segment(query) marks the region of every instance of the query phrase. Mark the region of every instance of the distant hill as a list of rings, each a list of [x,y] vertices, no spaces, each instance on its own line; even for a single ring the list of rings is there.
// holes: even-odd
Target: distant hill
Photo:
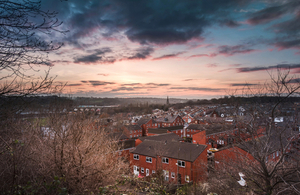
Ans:
[[[95,105],[99,106],[112,105],[118,105],[137,104],[166,104],[167,100],[167,98],[143,98],[139,97],[129,98],[96,98],[76,97],[78,98],[73,98],[74,103],[77,105]],[[169,98],[169,102],[170,104],[185,103],[189,100],[187,99],[181,99],[173,98]]]

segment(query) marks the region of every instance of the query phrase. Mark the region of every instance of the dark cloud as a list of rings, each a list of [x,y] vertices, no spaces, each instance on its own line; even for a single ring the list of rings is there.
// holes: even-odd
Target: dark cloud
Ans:
[[[286,2],[282,1],[281,4],[271,4],[271,6],[251,14],[249,19],[248,20],[249,23],[254,25],[266,23],[276,19],[279,18],[285,14],[290,13],[291,13],[297,9],[300,5],[300,2],[298,1],[288,1]]]
[[[274,44],[274,45],[280,49],[280,50],[285,49],[293,48],[296,49],[300,49],[300,41],[299,37],[297,40],[297,38],[293,39],[293,36],[292,38],[288,38],[288,39],[276,42],[276,40]]]
[[[300,64],[278,64],[278,65],[263,67],[248,67],[240,68],[236,68],[237,72],[241,73],[246,72],[262,71],[274,69],[281,69],[285,70],[292,69],[298,69],[300,68]]]
[[[253,41],[249,41],[249,42],[237,45],[229,46],[231,45],[222,45],[218,47],[217,46],[217,50],[215,53],[207,54],[200,54],[192,55],[188,57],[187,58],[187,59],[195,57],[215,57],[219,55],[232,56],[232,55],[250,53],[256,51],[255,49],[251,48],[252,46],[258,44],[254,42],[258,42],[257,40]]]
[[[225,89],[215,88],[206,88],[190,87],[171,87],[170,89],[182,90],[186,90],[201,91],[205,91],[214,92],[218,92],[223,90]]]
[[[131,83],[127,84],[123,84],[120,86],[132,86],[141,85],[141,83]]]
[[[283,33],[288,35],[292,35],[299,34],[300,30],[300,22],[299,24],[300,16],[300,10],[292,19],[276,24],[275,24],[270,28],[272,29],[277,33]]]
[[[137,59],[145,59],[151,55],[152,52],[153,54],[154,50],[152,47],[143,47],[138,49],[135,51],[137,52],[132,55],[128,57],[126,58],[130,60]]]
[[[193,81],[198,79],[184,79],[186,80],[182,80],[185,81]]]
[[[211,55],[205,54],[195,54],[197,55],[192,55],[187,58],[201,57],[209,57]]]
[[[212,57],[217,55],[220,54],[228,56],[231,56],[236,54],[240,54],[249,53],[255,51],[255,50],[249,47],[250,46],[246,44],[244,45],[233,45],[235,46],[223,45],[218,47],[218,52],[214,54],[211,55]]]
[[[186,1],[177,0],[169,1],[157,1],[153,2],[146,0],[132,1],[116,0],[88,1],[76,0],[64,2],[60,2],[57,0],[50,0],[43,2],[43,7],[57,11],[61,14],[58,15],[72,31],[68,34],[66,39],[69,43],[80,46],[79,38],[90,37],[97,31],[103,36],[109,38],[114,37],[116,33],[123,31],[129,40],[143,44],[147,44],[151,43],[158,44],[163,44],[184,43],[192,39],[201,39],[205,28],[215,23],[219,23],[220,19],[224,20],[225,25],[232,26],[236,26],[235,22],[231,20],[230,16],[231,10],[240,8],[249,3],[249,0],[234,0]],[[59,6],[53,7],[58,4]]]
[[[148,85],[157,86],[169,86],[171,84],[167,84],[161,83],[163,84],[151,83],[147,83],[144,85],[150,86]]]
[[[221,25],[224,25],[228,27],[233,28],[240,26],[240,24],[235,21],[228,19],[226,20],[222,20],[220,21]]]
[[[295,83],[299,84],[300,82],[300,78],[295,78],[290,80],[289,79],[288,83]]]
[[[229,85],[235,87],[244,86],[255,86],[259,84],[244,83],[234,83]]]
[[[68,84],[65,86],[72,86],[70,87],[75,86],[82,86],[82,84],[81,83],[77,83],[75,84]]]
[[[181,54],[186,53],[184,52],[180,52],[172,54],[163,55],[159,57],[154,58],[151,60],[159,60],[172,58],[176,57]]]
[[[142,87],[120,87],[118,88],[110,90],[112,91],[133,91],[143,89]]]
[[[88,51],[88,53],[92,53],[93,54],[89,54],[74,58],[74,63],[82,63],[86,64],[95,63],[113,63],[117,60],[113,57],[109,56],[107,58],[106,54],[109,53],[110,53],[113,51],[109,48],[103,48],[101,49],[97,49],[92,51]]]
[[[291,79],[287,82],[290,83],[298,83],[299,84],[300,82],[300,78],[295,78]]]
[[[84,80],[80,82],[85,83],[89,83],[93,86],[97,86],[112,85],[117,83],[112,82],[98,81],[94,80],[84,81]]]

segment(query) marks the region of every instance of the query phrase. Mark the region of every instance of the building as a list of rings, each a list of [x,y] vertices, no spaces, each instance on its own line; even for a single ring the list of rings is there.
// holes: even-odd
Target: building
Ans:
[[[207,156],[206,145],[201,145],[188,143],[184,142],[174,141],[163,141],[149,140],[145,140],[137,146],[134,150],[130,152],[130,167],[133,174],[143,176],[149,176],[155,173],[160,170],[163,174],[164,178],[166,182],[174,183],[178,183],[182,184],[187,183],[194,181],[200,181],[206,179],[207,165]]]

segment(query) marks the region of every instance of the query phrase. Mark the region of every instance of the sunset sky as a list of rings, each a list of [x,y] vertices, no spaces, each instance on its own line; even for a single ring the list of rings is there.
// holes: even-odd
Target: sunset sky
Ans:
[[[264,83],[269,77],[269,73],[275,70],[279,66],[283,68],[290,68],[291,73],[298,75],[300,71],[300,1],[296,0],[132,0],[71,0],[67,1],[53,0],[45,0],[41,3],[44,10],[58,11],[57,17],[64,23],[59,28],[70,31],[64,35],[54,32],[51,38],[59,42],[63,42],[64,46],[59,50],[49,54],[49,58],[52,62],[51,75],[57,76],[56,81],[67,82],[65,93],[77,96],[110,97],[151,97],[192,98],[200,99],[204,98],[221,97],[233,89],[240,88],[246,84],[254,86],[259,83]]]

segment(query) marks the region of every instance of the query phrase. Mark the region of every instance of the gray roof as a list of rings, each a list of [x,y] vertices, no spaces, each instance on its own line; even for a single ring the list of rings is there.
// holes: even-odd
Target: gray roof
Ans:
[[[148,131],[148,133],[155,134],[164,134],[168,133],[168,130],[166,129],[161,129],[153,128],[149,128]]]
[[[207,126],[200,124],[191,124],[185,129],[190,129],[201,130],[205,130],[205,127]]]
[[[142,130],[141,126],[137,125],[125,125],[125,127],[129,130]]]
[[[164,127],[159,128],[162,129],[166,129],[170,131],[181,130],[182,130],[184,126],[182,125],[178,125],[180,126],[176,126]]]
[[[167,116],[155,119],[155,123],[156,122],[171,123],[175,121],[174,120],[180,115],[172,115],[174,116],[170,115],[167,115]]]
[[[147,156],[152,157],[161,156],[176,159],[192,162],[194,162],[202,152],[206,149],[207,145],[201,145],[184,142],[167,142],[151,140],[145,140],[145,141],[138,145],[135,150],[131,151],[131,153]]]
[[[151,118],[142,118],[137,121],[137,125],[142,126],[144,124],[145,124],[151,120]]]
[[[175,141],[179,142],[177,141],[183,141],[183,139],[177,135],[173,133],[167,133],[163,134],[151,136],[143,137],[138,138],[142,141],[147,140],[163,141],[163,142],[167,141],[168,142]]]
[[[148,129],[148,133],[161,134],[167,133],[167,131],[172,131],[170,132],[178,130],[182,130],[184,126],[180,125],[182,126],[176,126],[166,127],[154,128],[150,128]]]
[[[232,130],[234,129],[234,125],[222,124],[214,124],[210,125],[207,125],[206,128],[206,135],[210,135],[211,134],[223,132],[227,131]]]

